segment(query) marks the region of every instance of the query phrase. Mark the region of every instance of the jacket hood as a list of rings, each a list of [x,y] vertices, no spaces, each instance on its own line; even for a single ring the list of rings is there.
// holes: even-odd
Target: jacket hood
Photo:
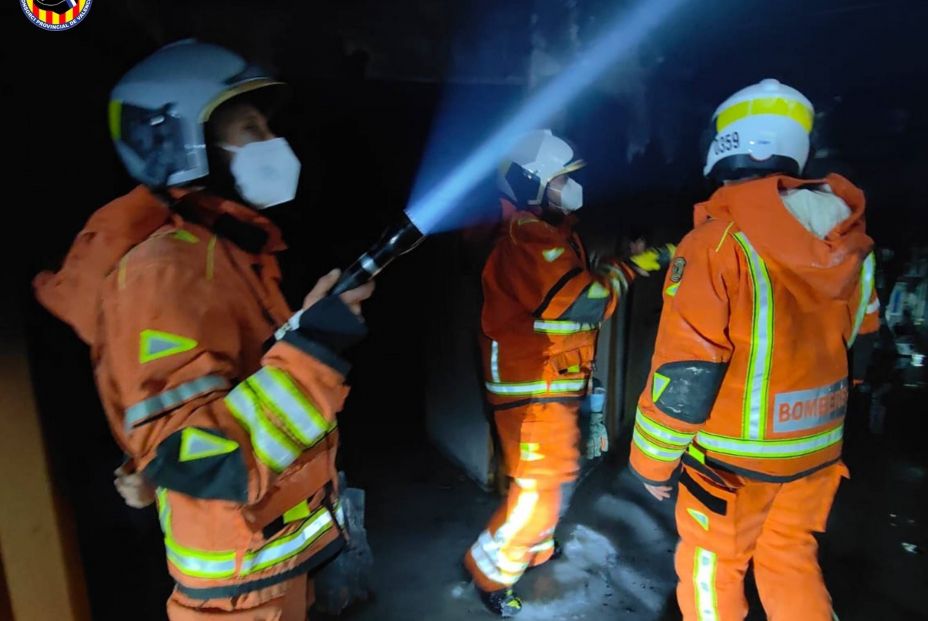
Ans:
[[[831,301],[848,299],[859,280],[861,262],[874,246],[865,229],[865,199],[862,191],[840,175],[830,175],[823,179],[804,180],[778,175],[763,178],[725,186],[716,191],[709,200],[696,206],[694,218],[697,225],[711,218],[732,222],[747,238],[764,260],[775,279],[792,292],[803,308],[810,309]],[[835,196],[847,206],[838,222],[824,235],[816,234],[810,224],[811,218],[803,222],[787,208],[783,198],[794,190],[810,189],[822,195],[821,210],[834,205]],[[810,208],[816,208],[814,198]]]

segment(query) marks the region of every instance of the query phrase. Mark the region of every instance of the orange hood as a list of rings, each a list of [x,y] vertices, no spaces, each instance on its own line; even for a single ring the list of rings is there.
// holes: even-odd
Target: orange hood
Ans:
[[[797,299],[803,308],[811,309],[835,300],[846,300],[852,293],[859,278],[861,261],[872,249],[873,241],[865,232],[865,200],[863,192],[843,177],[833,174],[821,180],[803,180],[777,175],[722,187],[706,202],[696,205],[694,217],[696,226],[709,219],[729,221],[742,231],[765,261],[775,280],[783,284]],[[850,210],[850,216],[835,226],[822,240],[804,227],[785,207],[781,194],[788,189],[828,184],[835,195],[844,201]]]
[[[67,255],[61,270],[56,273],[42,272],[35,278],[33,283],[38,301],[53,314],[70,325],[86,343],[94,344],[100,291],[105,279],[116,267],[123,256],[133,247],[146,239],[171,219],[171,211],[145,187],[139,186],[129,193],[107,204],[93,214],[75,240]]]
[[[33,284],[38,301],[54,315],[71,326],[86,343],[95,344],[100,292],[107,277],[117,267],[120,261],[129,251],[166,225],[182,226],[184,219],[143,186],[138,186],[129,193],[112,201],[94,213],[78,235],[58,272],[43,272],[35,277]],[[206,194],[174,188],[171,193],[174,198],[186,202],[196,212],[197,220],[210,228],[222,214],[261,229],[267,233],[267,241],[263,251],[274,252],[284,249],[279,229],[257,211],[236,203]]]

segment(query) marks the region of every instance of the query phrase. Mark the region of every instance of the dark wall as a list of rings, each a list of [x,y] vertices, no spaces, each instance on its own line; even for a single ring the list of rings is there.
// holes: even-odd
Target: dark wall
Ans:
[[[132,187],[108,142],[105,111],[109,89],[123,71],[163,42],[192,34],[236,47],[276,67],[296,87],[293,103],[280,119],[280,130],[294,142],[304,162],[304,178],[296,205],[277,213],[292,247],[282,258],[289,298],[296,304],[318,275],[354,259],[404,207],[428,145],[450,138],[432,135],[439,110],[446,110],[451,97],[472,110],[465,130],[473,140],[507,112],[524,92],[526,56],[531,48],[531,12],[552,11],[547,23],[557,24],[565,3],[491,3],[515,6],[514,13],[491,13],[491,37],[478,27],[462,40],[455,36],[455,18],[474,29],[488,3],[474,3],[469,14],[458,14],[462,2],[370,2],[312,3],[306,14],[293,12],[290,2],[160,2],[95,3],[87,20],[72,32],[46,33],[15,14],[8,17],[18,48],[15,61],[7,60],[3,89],[5,108],[16,112],[12,127],[17,165],[7,173],[26,198],[8,200],[6,208],[24,221],[15,228],[28,251],[8,266],[15,283],[4,299],[25,306],[38,396],[57,479],[74,508],[96,619],[123,618],[129,602],[159,619],[168,584],[155,516],[125,508],[110,486],[111,472],[120,461],[97,402],[85,346],[32,301],[28,282],[38,270],[54,267],[92,210]],[[923,179],[926,166],[928,71],[921,27],[928,13],[925,3],[824,2],[736,3],[694,0],[685,20],[666,29],[649,53],[648,71],[626,90],[640,89],[651,129],[642,153],[629,162],[627,149],[635,101],[602,83],[562,115],[557,125],[574,139],[590,165],[584,226],[662,241],[678,239],[689,228],[692,203],[707,196],[696,144],[714,106],[737,88],[770,74],[804,89],[826,114],[820,143],[832,153],[815,166],[845,169],[868,192],[871,228],[880,243],[901,246],[926,235]],[[459,277],[444,267],[434,246],[427,244],[386,271],[367,310],[372,336],[355,352],[354,391],[343,418],[343,460],[351,476],[355,464],[390,458],[384,450],[419,450],[424,441],[422,378],[430,362],[421,327],[430,312],[430,282]],[[659,286],[649,282],[637,291],[631,326],[629,395],[641,388],[659,308]],[[581,38],[594,33],[600,18],[619,2],[578,2]],[[437,81],[450,66],[460,81],[453,91]],[[465,66],[472,57],[481,69]]]

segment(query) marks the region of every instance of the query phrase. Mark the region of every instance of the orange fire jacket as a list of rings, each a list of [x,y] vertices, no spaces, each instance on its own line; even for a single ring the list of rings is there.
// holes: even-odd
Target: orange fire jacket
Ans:
[[[878,305],[873,285],[874,269],[871,240],[865,233],[863,193],[840,175],[810,182],[777,175],[723,187],[695,210],[695,229],[682,240],[665,281],[664,305],[649,379],[639,402],[631,455],[632,469],[648,483],[668,482],[682,458],[694,467],[717,466],[760,480],[785,481],[801,477],[840,459],[848,389],[847,351],[858,335],[878,329]],[[783,205],[781,191],[825,184],[850,207],[851,215],[821,239],[809,232]]]
[[[172,211],[142,186],[95,213],[75,241],[60,272],[39,274],[35,282],[37,297],[46,308],[71,325],[90,346],[99,392],[113,436],[136,468],[159,488],[159,508],[171,573],[184,593],[198,599],[242,595],[272,585],[323,561],[340,547],[342,538],[338,521],[335,458],[337,443],[337,415],[349,390],[344,384],[345,365],[325,335],[331,331],[363,333],[363,326],[335,297],[294,316],[278,288],[280,273],[273,253],[284,248],[278,228],[256,211],[206,194],[186,194]]]

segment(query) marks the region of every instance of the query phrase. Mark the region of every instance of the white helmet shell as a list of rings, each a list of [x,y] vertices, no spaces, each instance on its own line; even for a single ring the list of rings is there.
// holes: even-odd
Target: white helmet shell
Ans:
[[[131,176],[141,183],[154,187],[177,186],[206,176],[209,172],[205,140],[204,125],[217,107],[232,97],[266,87],[282,85],[261,68],[251,64],[234,52],[221,47],[192,40],[184,40],[163,47],[139,63],[123,76],[111,93],[109,108],[110,132],[120,158]]]
[[[809,157],[810,139],[814,116],[814,107],[802,93],[773,79],[765,80],[738,91],[717,108],[712,119],[713,141],[709,144],[703,175],[721,180],[737,178],[747,174],[781,172],[796,175],[800,174]]]
[[[574,149],[564,140],[554,135],[549,128],[530,132],[518,140],[499,167],[498,186],[501,192],[520,205],[538,205],[543,201],[546,188],[552,179],[579,169],[585,165],[583,161],[574,159]]]

